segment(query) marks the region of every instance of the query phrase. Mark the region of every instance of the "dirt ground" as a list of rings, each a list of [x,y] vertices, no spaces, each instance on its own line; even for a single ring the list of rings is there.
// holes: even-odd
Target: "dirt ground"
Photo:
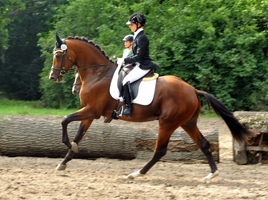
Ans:
[[[64,171],[56,171],[55,169],[62,159],[23,157],[10,157],[0,156],[0,200],[11,199],[28,199],[32,200],[41,199],[72,199],[76,200],[85,199],[103,199],[107,200],[118,199],[135,199],[139,200],[150,199],[164,200],[173,199],[188,199],[192,200],[207,199],[256,199],[261,200],[268,199],[268,165],[238,165],[233,162],[232,151],[232,140],[230,132],[222,120],[208,119],[201,119],[198,123],[200,130],[216,128],[219,130],[220,160],[218,167],[220,175],[209,182],[202,179],[211,172],[210,171],[208,164],[180,162],[159,162],[143,177],[139,177],[133,180],[125,179],[127,175],[140,169],[147,161],[141,160],[122,160],[101,158],[96,160],[75,159],[68,163],[68,168]],[[111,122],[114,123],[123,123],[121,122]]]

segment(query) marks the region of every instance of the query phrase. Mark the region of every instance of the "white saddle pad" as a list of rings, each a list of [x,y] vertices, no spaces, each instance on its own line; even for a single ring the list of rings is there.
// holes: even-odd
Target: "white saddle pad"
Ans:
[[[146,81],[142,81],[139,88],[137,97],[131,102],[134,103],[141,105],[150,105],[154,97],[156,82],[157,79],[153,79],[155,80]],[[119,64],[113,76],[110,87],[110,93],[113,98],[122,102],[123,102],[123,98],[118,96],[121,94],[120,93],[117,86],[118,77],[118,73],[121,66]]]

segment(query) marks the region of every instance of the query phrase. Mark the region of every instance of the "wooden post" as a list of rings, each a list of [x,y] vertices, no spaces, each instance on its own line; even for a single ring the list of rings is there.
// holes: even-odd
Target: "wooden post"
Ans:
[[[249,139],[247,143],[238,144],[237,142],[233,142],[234,161],[238,164],[240,164],[255,163],[258,158],[258,162],[262,162],[262,155],[263,153],[268,151],[268,146],[264,144],[263,146],[262,141],[268,138],[263,135],[268,132],[268,112],[264,112],[242,111],[235,111],[234,115],[242,125],[249,129],[253,132],[256,133],[256,137],[247,138]],[[256,157],[259,155],[259,158]],[[260,153],[255,153],[258,152]]]
[[[235,162],[240,165],[247,164],[248,161],[247,156],[246,150],[246,146],[245,142],[239,143],[237,141],[233,140],[233,152],[234,156],[233,154],[234,160]]]

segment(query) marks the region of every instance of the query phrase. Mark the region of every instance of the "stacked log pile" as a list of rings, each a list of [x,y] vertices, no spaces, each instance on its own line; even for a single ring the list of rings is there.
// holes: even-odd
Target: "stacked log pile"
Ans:
[[[249,139],[246,143],[238,144],[238,143],[234,141],[233,149],[234,155],[234,161],[238,164],[245,164],[268,163],[268,112],[254,112],[238,111],[234,113],[234,115],[238,120],[240,123],[253,132],[256,133],[256,137],[249,138]]]
[[[141,123],[131,123],[129,122],[127,126],[119,121],[113,121],[109,124],[105,124],[97,120],[91,126],[79,144],[79,152],[75,158],[93,158],[104,157],[124,159],[149,159],[152,157],[158,132],[158,125],[151,127],[141,126]],[[61,122],[63,118],[55,117],[46,117],[44,118],[32,116],[0,116],[0,154],[8,156],[28,156],[51,157],[64,157],[68,150],[66,146],[61,142],[62,132]],[[179,129],[175,131],[170,140],[167,153],[162,160],[197,160],[206,161],[205,157],[185,131]],[[216,161],[219,161],[218,130],[209,130],[203,133],[211,145],[211,150]],[[71,142],[79,126],[79,122],[73,122],[68,125],[68,133]]]

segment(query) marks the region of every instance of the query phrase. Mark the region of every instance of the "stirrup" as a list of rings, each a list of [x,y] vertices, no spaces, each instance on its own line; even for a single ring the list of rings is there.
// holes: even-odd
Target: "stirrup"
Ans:
[[[122,118],[123,110],[124,112],[123,107],[124,103],[122,103],[121,108],[120,106],[119,110],[114,110],[112,116],[114,119],[119,119],[121,116]]]
[[[114,110],[112,114],[111,118],[117,120],[119,119],[119,113],[118,112],[120,111]]]

